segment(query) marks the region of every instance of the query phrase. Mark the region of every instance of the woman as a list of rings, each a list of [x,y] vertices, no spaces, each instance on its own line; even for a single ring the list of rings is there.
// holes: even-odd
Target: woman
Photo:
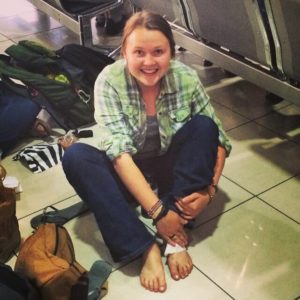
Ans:
[[[125,25],[122,43],[122,59],[105,68],[98,77],[95,84],[95,117],[99,125],[106,128],[99,138],[99,149],[83,144],[77,143],[68,148],[63,159],[63,165],[67,178],[82,199],[87,202],[94,214],[105,241],[115,261],[126,261],[143,254],[143,265],[140,275],[141,284],[147,289],[156,292],[166,291],[166,281],[159,248],[153,237],[131,209],[128,200],[134,198],[153,221],[159,234],[166,242],[171,250],[167,260],[171,275],[175,280],[182,279],[189,275],[192,269],[192,261],[187,251],[188,239],[184,226],[202,212],[214,195],[224,164],[226,155],[230,152],[230,145],[225,133],[217,119],[195,71],[174,59],[175,45],[171,30],[167,22],[159,15],[144,11],[133,15]],[[150,177],[157,185],[158,193],[154,192],[148,182]]]

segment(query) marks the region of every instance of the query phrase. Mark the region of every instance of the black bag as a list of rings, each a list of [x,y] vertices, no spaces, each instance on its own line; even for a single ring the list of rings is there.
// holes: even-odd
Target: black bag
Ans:
[[[30,92],[34,99],[38,101],[42,107],[46,109],[55,120],[66,130],[74,129],[86,125],[94,124],[94,99],[93,94],[94,82],[90,79],[96,77],[94,72],[91,78],[88,72],[74,65],[54,51],[45,47],[38,43],[25,40],[11,46],[4,51],[9,55],[0,55],[0,77],[7,82],[10,78],[20,80],[28,87]],[[97,65],[97,72],[99,73],[107,63],[103,58],[103,54],[93,51],[94,57],[98,55],[102,63]],[[91,51],[87,50],[86,54],[83,53],[79,60],[86,63],[91,60],[89,56]],[[109,57],[108,62],[114,62]],[[38,95],[42,97],[35,97]]]
[[[27,86],[19,84],[11,80],[9,77],[5,76],[0,72],[0,96],[20,96],[28,99],[38,104],[42,108],[46,109],[58,126],[66,131],[70,130],[69,129],[68,122],[66,121],[66,117],[61,114],[58,110],[54,108],[53,104],[45,98],[42,94],[35,90],[31,89]],[[2,56],[2,58],[0,54],[0,60],[6,58],[6,56]]]
[[[85,77],[90,85],[94,86],[95,81],[98,75],[102,70],[106,66],[113,63],[114,59],[106,55],[92,49],[76,44],[69,44],[56,51],[59,57],[63,58],[69,62],[73,65],[84,71]],[[82,57],[87,57],[87,60],[83,60]]]
[[[10,266],[0,263],[0,291],[1,299],[6,300],[38,300],[39,298],[37,293],[27,279],[26,279],[17,273],[12,270]]]

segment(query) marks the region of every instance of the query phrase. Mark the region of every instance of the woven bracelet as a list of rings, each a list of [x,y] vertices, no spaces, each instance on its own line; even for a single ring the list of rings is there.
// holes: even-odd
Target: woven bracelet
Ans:
[[[166,216],[169,211],[169,209],[166,205],[162,205],[162,209],[161,210],[155,219],[153,219],[153,223],[152,224],[154,225],[164,217]]]

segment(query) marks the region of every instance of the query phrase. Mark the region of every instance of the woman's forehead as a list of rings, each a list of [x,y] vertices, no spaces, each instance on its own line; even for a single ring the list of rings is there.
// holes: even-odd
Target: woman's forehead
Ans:
[[[138,45],[142,47],[144,45],[155,44],[159,44],[164,45],[169,44],[169,42],[167,38],[161,31],[157,30],[151,30],[141,27],[137,27],[139,28],[134,29],[128,37],[127,36],[126,42],[127,46],[134,46]]]

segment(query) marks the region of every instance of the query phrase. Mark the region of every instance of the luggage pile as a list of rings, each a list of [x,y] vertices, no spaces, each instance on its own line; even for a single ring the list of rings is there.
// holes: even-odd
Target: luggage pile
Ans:
[[[27,40],[22,40],[18,44],[8,47],[5,51],[6,55],[0,55],[0,74],[1,84],[17,95],[30,98],[37,103],[43,108],[47,110],[60,127],[66,130],[74,129],[86,125],[90,125],[94,123],[94,98],[93,93],[94,83],[97,76],[105,66],[114,62],[113,59],[104,54],[83,46],[75,44],[69,44],[58,50],[53,50],[46,47],[39,43]],[[15,80],[20,80],[22,85],[15,83]]]

